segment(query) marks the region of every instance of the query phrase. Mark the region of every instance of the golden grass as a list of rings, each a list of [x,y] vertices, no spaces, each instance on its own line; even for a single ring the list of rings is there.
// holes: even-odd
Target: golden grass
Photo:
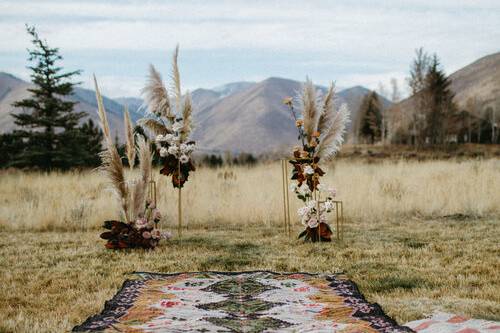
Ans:
[[[0,221],[0,280],[0,332],[63,332],[101,310],[105,300],[110,299],[131,271],[256,270],[330,272],[343,271],[356,282],[370,301],[380,303],[386,312],[401,323],[420,318],[436,309],[483,318],[500,320],[499,244],[500,160],[486,161],[364,164],[343,161],[329,168],[329,176],[346,204],[348,225],[344,243],[320,244],[305,244],[285,236],[280,228],[282,219],[280,168],[278,164],[262,165],[252,169],[238,168],[228,170],[236,175],[230,179],[217,178],[222,170],[200,169],[185,187],[184,206],[189,227],[182,240],[173,239],[153,251],[110,251],[105,249],[96,229],[105,218],[115,218],[119,207],[105,190],[103,179],[93,173],[47,174],[4,173],[0,175]],[[175,194],[165,178],[160,178],[160,208],[174,210],[167,214],[165,227],[175,230]],[[294,234],[299,232],[301,226],[294,224]]]
[[[412,217],[431,218],[457,214],[474,217],[500,216],[500,159],[458,162],[440,161],[367,164],[359,162],[342,161],[328,166],[325,183],[333,185],[338,189],[340,199],[346,202],[346,215],[348,219],[378,221],[390,218],[403,218]],[[103,220],[116,218],[119,210],[118,203],[106,185],[105,179],[96,172],[42,174],[14,172],[0,174],[1,185],[0,198],[0,228],[9,229],[52,230],[86,230],[100,227]],[[280,225],[282,217],[281,167],[275,163],[250,168],[238,167],[218,170],[202,168],[193,174],[183,190],[185,213],[185,223],[189,225],[239,224]],[[175,225],[177,196],[168,178],[155,174],[159,190],[159,206],[166,216],[167,226]],[[301,203],[291,195],[292,217]],[[224,173],[231,175],[224,179]]]

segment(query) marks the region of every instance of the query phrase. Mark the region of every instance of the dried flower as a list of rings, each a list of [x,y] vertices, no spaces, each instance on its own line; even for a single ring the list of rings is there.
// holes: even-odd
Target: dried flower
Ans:
[[[143,238],[147,239],[151,238],[151,233],[148,231],[144,231],[142,234]]]
[[[307,158],[309,155],[310,154],[306,151],[301,151],[301,154],[300,154],[302,158]]]
[[[154,209],[153,212],[153,220],[155,221],[159,221],[161,218],[162,217],[160,211],[158,209]]]
[[[183,126],[182,123],[178,122],[175,122],[172,126],[173,131],[177,132],[181,129],[182,129]]]
[[[161,237],[161,231],[159,229],[155,229],[151,231],[151,237],[154,239],[160,239]]]
[[[141,218],[137,219],[135,223],[135,227],[138,229],[142,229],[142,228],[146,227],[148,222],[146,218]]]
[[[287,96],[289,97],[285,97],[282,102],[283,102],[283,104],[290,106],[292,105],[293,99],[294,98]]]

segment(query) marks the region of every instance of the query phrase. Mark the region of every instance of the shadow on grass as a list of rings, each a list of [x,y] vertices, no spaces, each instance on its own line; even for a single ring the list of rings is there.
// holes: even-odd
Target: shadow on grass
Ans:
[[[432,282],[416,277],[408,276],[410,277],[400,276],[390,276],[380,279],[371,281],[367,286],[367,290],[371,292],[384,292],[384,293],[398,289],[409,290],[420,288],[427,288],[432,287]]]

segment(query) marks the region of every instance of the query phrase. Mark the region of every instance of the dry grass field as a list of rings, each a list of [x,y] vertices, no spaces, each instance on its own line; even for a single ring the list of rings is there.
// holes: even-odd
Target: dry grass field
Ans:
[[[117,217],[117,206],[102,177],[92,172],[57,174],[7,172],[0,174],[0,315],[0,332],[55,332],[66,331],[92,314],[97,313],[132,271],[256,270],[331,272],[343,271],[355,281],[368,299],[378,303],[400,323],[419,318],[437,309],[483,318],[500,320],[500,244],[500,160],[491,160],[365,163],[342,160],[328,168],[327,182],[337,187],[340,199],[345,202],[347,225],[344,242],[328,244],[304,244],[286,236],[282,230],[281,181],[279,164],[260,165],[254,168],[200,169],[186,185],[184,199],[186,229],[182,240],[174,238],[153,251],[131,251],[115,252],[106,250],[98,237],[99,227],[104,219]],[[165,214],[164,227],[175,232],[176,196],[166,178],[159,178],[159,206]],[[292,217],[299,202],[292,197]],[[294,223],[294,232],[299,232],[301,225]]]

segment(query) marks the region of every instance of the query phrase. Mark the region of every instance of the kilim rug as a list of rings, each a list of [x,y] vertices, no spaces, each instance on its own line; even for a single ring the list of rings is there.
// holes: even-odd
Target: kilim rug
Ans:
[[[441,312],[437,312],[432,315],[432,317],[414,321],[406,324],[408,326],[412,328],[419,333],[500,333],[500,322],[491,321],[479,319],[473,319],[463,316]]]
[[[368,303],[353,282],[340,275],[320,275],[304,273],[287,274],[262,271],[255,272],[199,272],[172,274],[136,273],[140,279],[126,281],[113,299],[107,302],[102,313],[89,318],[81,325],[74,327],[75,332],[207,332],[344,332],[358,333],[371,332],[413,332],[410,328],[398,325],[394,320],[386,316],[379,305]]]

